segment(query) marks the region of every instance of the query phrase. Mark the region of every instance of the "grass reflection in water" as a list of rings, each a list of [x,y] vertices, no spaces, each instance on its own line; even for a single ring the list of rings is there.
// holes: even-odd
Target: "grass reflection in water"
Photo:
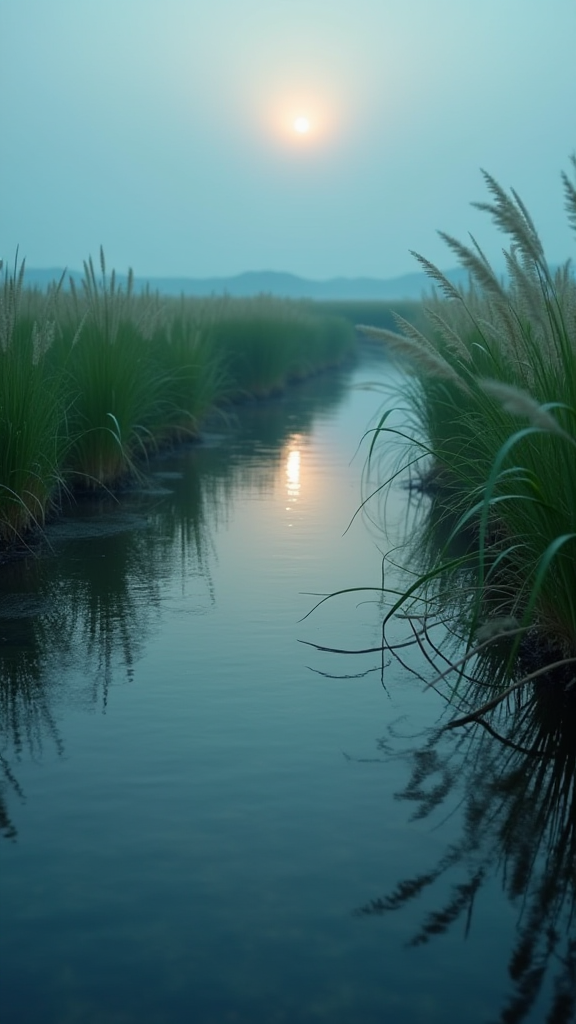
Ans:
[[[518,913],[516,936],[507,962],[511,990],[497,1020],[505,1024],[521,1024],[538,1007],[540,1020],[556,1024],[572,1024],[576,1007],[576,935],[574,929],[576,905],[576,686],[561,687],[545,676],[536,680],[528,696],[519,690],[490,714],[470,722],[462,729],[453,729],[453,721],[433,732],[424,745],[403,755],[410,767],[409,781],[396,798],[416,806],[411,820],[427,819],[436,826],[459,806],[463,824],[460,838],[450,843],[444,855],[427,871],[401,880],[391,892],[370,899],[356,911],[359,916],[377,916],[400,910],[428,892],[430,898],[443,879],[464,874],[464,881],[452,881],[447,897],[425,915],[407,945],[418,947],[445,934],[460,923],[466,936],[474,926],[474,913],[485,884],[497,878]],[[489,660],[479,664],[460,695],[461,703],[477,709],[489,683]],[[384,759],[397,757],[398,736],[393,726],[378,743]]]
[[[239,428],[234,416],[229,416],[227,428],[218,419],[214,425],[221,433],[207,435],[207,443],[167,453],[155,459],[142,489],[128,490],[117,499],[107,494],[82,498],[48,528],[45,546],[33,556],[3,564],[0,603],[0,835],[14,839],[17,831],[9,811],[9,801],[25,799],[18,778],[18,764],[25,755],[40,760],[46,744],[61,755],[65,752],[65,738],[60,733],[57,710],[63,706],[106,710],[113,686],[130,681],[149,634],[161,620],[163,584],[173,576],[194,581],[199,593],[195,612],[201,614],[216,601],[213,574],[216,530],[226,522],[235,494],[248,490],[261,494],[269,493],[289,439],[309,431],[315,417],[337,406],[343,395],[348,370],[298,386],[309,401],[290,404],[290,416],[282,399],[264,401],[242,411],[243,446],[251,450],[258,438],[257,456],[248,459],[244,448],[233,443]]]

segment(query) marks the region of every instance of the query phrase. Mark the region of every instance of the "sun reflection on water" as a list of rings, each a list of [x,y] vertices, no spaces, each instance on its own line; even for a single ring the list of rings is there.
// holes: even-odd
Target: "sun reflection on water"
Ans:
[[[286,467],[286,485],[288,497],[293,500],[298,498],[301,487],[301,481],[300,477],[301,471],[301,453],[299,449],[293,449],[289,452]]]
[[[287,442],[286,449],[285,476],[287,501],[286,510],[289,513],[294,511],[294,506],[299,500],[301,489],[301,439],[299,435],[295,435]],[[288,524],[292,527],[292,521]]]

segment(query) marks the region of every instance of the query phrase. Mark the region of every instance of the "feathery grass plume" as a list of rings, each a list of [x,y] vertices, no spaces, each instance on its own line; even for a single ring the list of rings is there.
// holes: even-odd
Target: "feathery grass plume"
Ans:
[[[475,208],[489,213],[497,227],[506,234],[510,236],[523,254],[540,266],[548,273],[543,247],[533,221],[525,206],[516,192],[512,190],[512,200],[495,179],[488,172],[481,170],[488,190],[494,198],[494,203],[476,202],[472,204]]]
[[[510,252],[503,251],[503,255],[506,265],[509,281],[509,289],[515,300],[520,317],[530,323],[531,329],[537,328],[542,332],[546,331],[547,317],[546,311],[542,303],[542,292],[539,278],[533,264],[521,263],[518,258],[517,250],[513,248]]]
[[[517,315],[510,305],[503,287],[492,270],[483,252],[471,236],[476,252],[441,232],[440,236],[453,248],[469,274],[469,287],[467,292],[456,288],[446,279],[436,266],[417,254],[413,253],[431,279],[440,285],[442,291],[447,298],[454,300],[447,308],[455,330],[462,333],[462,337],[475,329],[482,335],[482,314],[490,309],[490,319],[496,318],[503,328],[506,335],[510,340],[509,346],[513,352],[515,359],[518,346],[517,338],[521,331]]]
[[[489,213],[497,226],[512,238],[514,248],[519,252],[525,268],[533,268],[539,278],[543,301],[546,307],[552,330],[557,333],[563,331],[562,312],[555,292],[553,276],[548,266],[541,241],[536,230],[534,223],[525,205],[516,191],[511,189],[511,199],[491,176],[483,172],[490,192],[495,196],[495,203],[473,203],[475,207]]]
[[[462,339],[460,335],[437,310],[431,307],[427,307],[426,312],[429,320],[438,330],[450,353],[468,365],[471,361],[469,348]]]
[[[453,634],[463,639],[465,652],[473,653],[475,632],[482,622],[511,617],[522,623],[522,638],[505,645],[490,668],[492,685],[505,691],[514,672],[514,661],[529,636],[539,638],[535,649],[541,650],[544,636],[551,663],[576,654],[576,455],[576,281],[568,263],[551,273],[533,220],[516,191],[508,195],[490,175],[484,174],[491,201],[474,205],[485,211],[512,241],[504,256],[509,280],[501,282],[473,237],[470,247],[441,232],[442,238],[471,277],[468,290],[455,288],[431,262],[414,254],[438,290],[426,309],[430,331],[419,331],[398,321],[402,334],[361,327],[363,332],[382,339],[391,350],[411,359],[412,376],[404,394],[408,408],[404,445],[413,437],[414,459],[425,449],[429,458],[420,491],[430,496],[429,515],[422,520],[421,538],[409,542],[405,559],[411,571],[404,598],[394,600],[395,613],[417,599],[444,620],[453,616]],[[563,175],[567,214],[571,225],[576,227],[576,187]],[[528,425],[516,427],[510,416],[524,418]],[[415,559],[420,558],[421,576],[414,576]],[[412,456],[403,449],[407,466]]]
[[[440,236],[458,257],[461,264],[468,272],[472,281],[477,285],[484,301],[484,305],[489,304],[491,319],[497,319],[510,339],[510,345],[517,357],[518,347],[518,328],[521,327],[517,311],[502,283],[498,279],[491,267],[485,255],[471,234],[472,249],[445,233],[439,232]]]
[[[413,338],[381,328],[376,328],[365,325],[357,325],[357,330],[369,337],[384,341],[389,349],[395,353],[410,360],[415,367],[436,377],[452,381],[460,387],[465,388],[465,383],[457,372],[443,356],[434,352],[430,345],[423,344]]]
[[[399,336],[413,340],[416,344],[429,351],[434,352],[433,346],[430,341],[418,328],[415,324],[405,318],[400,314],[396,313],[394,316],[394,321],[399,331],[392,332],[397,335],[402,332]]]
[[[460,263],[468,272],[473,280],[477,282],[481,289],[503,305],[507,305],[508,299],[505,289],[498,279],[487,259],[472,235],[470,237],[474,248],[470,248],[446,233],[439,231],[439,236],[458,258]]]
[[[565,200],[565,207],[567,212],[568,222],[576,233],[576,186],[570,180],[565,172],[562,172],[562,179],[564,188]],[[576,172],[576,154],[572,154],[570,158],[575,174]]]
[[[532,425],[544,431],[558,435],[576,447],[576,438],[563,429],[545,405],[539,404],[530,394],[519,388],[501,381],[485,379],[479,381],[480,386],[485,392],[498,401],[504,410],[516,416],[528,419]],[[576,422],[576,408],[571,411],[575,424]],[[557,406],[559,403],[551,403]]]
[[[461,302],[463,297],[462,294],[456,286],[452,284],[446,276],[430,261],[423,256],[413,250],[409,250],[411,254],[422,267],[426,274],[439,286],[440,290],[447,299]]]

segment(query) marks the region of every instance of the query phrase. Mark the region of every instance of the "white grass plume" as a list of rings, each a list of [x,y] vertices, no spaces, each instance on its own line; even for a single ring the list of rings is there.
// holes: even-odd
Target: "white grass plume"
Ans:
[[[562,179],[564,188],[565,202],[565,206],[569,223],[576,233],[576,188],[573,182],[571,182],[566,173],[562,171]],[[576,173],[576,154],[572,154],[570,158],[574,170]]]
[[[469,364],[471,361],[470,350],[457,331],[436,309],[426,307],[426,315],[439,332],[451,354]]]
[[[541,405],[527,392],[517,387],[495,380],[485,379],[478,382],[483,390],[500,404],[503,410],[513,415],[528,419],[531,424],[541,430],[559,435],[576,447],[576,439],[561,427],[557,420],[550,412],[546,405]]]
[[[522,253],[536,264],[547,270],[542,244],[531,217],[524,204],[516,192],[511,190],[513,199],[507,195],[505,191],[492,176],[483,170],[482,173],[487,186],[495,201],[493,203],[477,202],[472,204],[475,208],[489,213],[497,227],[511,237]]]
[[[440,290],[447,299],[461,302],[463,299],[463,295],[456,286],[452,284],[449,280],[433,263],[417,252],[410,250],[411,254],[422,267],[426,274],[439,286]]]
[[[412,337],[407,337],[389,330],[363,325],[357,325],[357,330],[367,336],[383,341],[391,351],[413,362],[419,370],[423,371],[432,376],[452,381],[461,388],[467,389],[467,385],[445,358],[433,350],[421,334],[420,337],[424,340],[420,341]]]

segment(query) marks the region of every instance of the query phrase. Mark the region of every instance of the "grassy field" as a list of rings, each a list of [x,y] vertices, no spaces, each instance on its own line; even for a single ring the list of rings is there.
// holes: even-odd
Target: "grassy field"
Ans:
[[[66,400],[61,377],[48,362],[47,353],[54,342],[55,326],[53,316],[57,295],[54,287],[44,296],[34,293],[27,295],[23,292],[23,267],[16,263],[13,271],[5,274],[0,295],[0,545],[10,545],[23,533],[44,523],[45,515],[54,506],[64,482],[60,469],[66,457],[67,437],[65,426]]]
[[[452,680],[451,691],[465,705],[465,677],[470,673],[486,682],[491,701],[502,699],[541,674],[562,685],[572,685],[576,674],[576,282],[569,264],[551,272],[532,218],[516,192],[506,193],[490,175],[484,175],[490,198],[479,205],[512,242],[505,255],[507,283],[503,284],[476,243],[466,246],[446,235],[443,239],[471,276],[468,290],[458,290],[425,258],[416,256],[435,284],[440,297],[427,309],[428,329],[420,330],[405,318],[397,317],[395,329],[365,327],[364,332],[401,359],[409,370],[407,426],[392,435],[403,442],[405,465],[412,463],[411,491],[428,496],[427,513],[416,542],[408,543],[409,588],[394,596],[385,623],[399,613],[407,614],[417,635],[430,640],[432,623],[449,621],[460,656],[446,659],[448,643],[443,641],[439,679]],[[388,406],[374,435],[370,456],[374,468],[383,443],[391,437]],[[576,229],[576,187],[568,175],[562,175],[566,211],[571,228]]]
[[[301,378],[339,364],[356,350],[356,336],[350,321],[301,303],[261,296],[249,299],[211,298],[168,298],[152,293],[135,294],[131,273],[125,286],[119,286],[114,271],[108,272],[102,251],[98,269],[90,258],[85,264],[82,288],[56,283],[45,293],[25,287],[24,263],[5,269],[0,294],[0,550],[9,548],[42,524],[68,490],[114,488],[140,472],[147,456],[161,446],[198,436],[206,414],[237,401],[271,396]]]
[[[396,316],[400,315],[409,322],[421,328],[425,325],[422,302],[406,300],[397,301],[349,300],[313,301],[312,306],[324,315],[342,318],[350,323],[355,327],[360,324],[369,324],[375,327],[392,330],[396,328]],[[366,335],[363,340],[369,340]]]

